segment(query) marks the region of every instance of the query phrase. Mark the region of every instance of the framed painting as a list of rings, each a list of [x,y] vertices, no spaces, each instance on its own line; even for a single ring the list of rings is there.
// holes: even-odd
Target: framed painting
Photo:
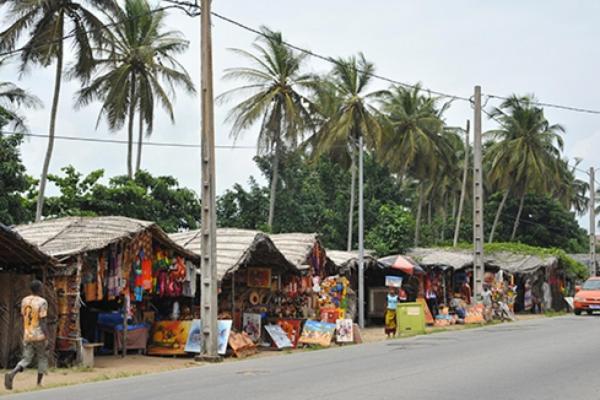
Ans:
[[[350,319],[338,319],[336,322],[336,342],[341,343],[351,343],[354,341],[353,330],[353,321]]]
[[[228,341],[231,332],[232,324],[232,320],[218,320],[218,326],[217,324],[218,334],[218,347],[217,352],[221,355],[225,355],[227,349]]]
[[[283,329],[279,325],[275,324],[265,325],[265,329],[271,338],[276,348],[279,349],[289,348],[293,347],[292,343],[287,335]]]
[[[325,347],[329,346],[334,335],[336,327],[336,324],[319,322],[314,320],[308,320],[305,324],[300,338],[298,343],[319,345]]]
[[[185,349],[188,339],[192,321],[158,321],[153,324],[152,328],[151,343],[148,349],[148,354],[153,355],[181,355],[185,354]]]
[[[283,330],[287,335],[291,342],[294,349],[297,345],[300,337],[301,331],[301,320],[297,319],[279,319],[277,322],[278,326],[279,324]]]
[[[271,268],[253,267],[249,267],[247,274],[247,286],[254,288],[271,288]]]
[[[261,314],[255,313],[243,313],[243,331],[246,332],[251,339],[255,343],[259,341],[261,336]]]
[[[202,345],[202,333],[201,329],[202,325],[200,319],[194,319],[191,324],[186,345],[184,349],[186,352],[195,353],[201,353]]]

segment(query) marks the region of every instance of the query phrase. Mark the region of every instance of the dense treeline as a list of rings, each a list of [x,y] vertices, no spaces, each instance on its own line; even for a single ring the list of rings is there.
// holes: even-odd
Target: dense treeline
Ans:
[[[265,188],[252,178],[247,186],[236,185],[218,199],[219,225],[276,231],[320,231],[329,247],[350,249],[356,246],[357,166],[359,140],[365,143],[365,224],[367,245],[381,253],[400,251],[410,246],[452,243],[456,231],[461,242],[471,240],[471,147],[464,139],[467,129],[448,126],[444,115],[452,103],[427,93],[418,84],[377,90],[373,85],[375,65],[362,54],[331,60],[331,69],[321,74],[310,73],[310,57],[287,46],[281,33],[264,28],[249,49],[234,49],[241,63],[227,70],[223,78],[240,84],[216,99],[231,109],[227,119],[234,139],[258,126],[257,163],[268,184]],[[147,0],[126,0],[123,4],[110,0],[26,2],[15,0],[1,3],[7,6],[8,25],[0,33],[0,50],[13,50],[25,39],[24,50],[15,53],[23,71],[33,65],[56,67],[54,96],[50,111],[49,144],[40,181],[27,177],[19,158],[19,136],[2,137],[0,217],[9,224],[52,216],[91,214],[118,214],[159,221],[167,230],[194,228],[199,225],[199,202],[195,193],[179,186],[174,177],[152,177],[142,169],[143,138],[151,133],[157,104],[174,120],[172,100],[178,89],[191,94],[196,91],[184,66],[176,58],[189,47],[182,34],[165,26],[166,11],[151,6]],[[544,246],[557,246],[569,251],[583,251],[586,240],[574,217],[588,206],[587,185],[575,177],[575,167],[564,160],[562,125],[548,121],[533,95],[513,96],[485,111],[498,127],[485,133],[484,160],[486,199],[486,238],[490,241],[515,241]],[[61,80],[65,75],[82,81],[74,109],[99,101],[102,105],[99,118],[105,118],[111,130],[127,129],[127,174],[101,183],[102,169],[85,176],[66,165],[59,176],[48,173],[53,147]],[[25,108],[40,106],[40,101],[10,82],[0,82],[0,128],[25,129]],[[60,196],[48,197],[45,191],[47,180],[59,188]],[[74,64],[62,66],[66,51],[73,51]],[[133,145],[136,133],[139,144],[135,156]]]

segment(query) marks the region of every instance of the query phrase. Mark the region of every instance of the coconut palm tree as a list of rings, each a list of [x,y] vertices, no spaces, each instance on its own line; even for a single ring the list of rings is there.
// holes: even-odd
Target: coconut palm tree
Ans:
[[[41,176],[36,211],[36,222],[42,217],[47,176],[53,150],[58,106],[63,70],[65,35],[70,34],[75,50],[75,63],[71,75],[85,80],[89,78],[93,68],[93,47],[101,47],[105,38],[105,29],[102,20],[97,17],[92,10],[111,11],[117,8],[116,0],[84,0],[80,1],[66,0],[25,1],[21,0],[0,0],[0,6],[9,5],[5,14],[11,22],[9,27],[0,34],[0,51],[14,50],[22,35],[27,34],[28,38],[20,53],[21,72],[25,72],[29,66],[35,64],[46,67],[55,62],[54,91],[49,126],[49,138]]]
[[[383,96],[382,111],[386,117],[386,123],[385,136],[381,147],[384,161],[388,163],[391,169],[402,175],[408,174],[419,181],[418,190],[418,199],[415,229],[415,247],[419,245],[422,214],[424,201],[431,190],[427,190],[427,182],[433,183],[444,167],[453,164],[449,157],[454,153],[450,142],[443,136],[444,126],[443,115],[449,104],[438,107],[438,99],[423,94],[419,84],[411,88],[396,86]]]
[[[560,134],[564,132],[564,127],[557,124],[551,125],[544,116],[543,109],[535,106],[535,99],[531,96],[518,97],[514,94],[490,113],[490,118],[494,118],[500,125],[499,129],[493,130],[485,133],[494,141],[489,148],[485,156],[490,164],[489,179],[495,186],[504,192],[503,197],[498,208],[489,238],[489,243],[493,241],[495,231],[503,208],[510,192],[516,193],[520,200],[518,212],[513,225],[511,240],[515,238],[524,204],[525,197],[528,192],[533,190],[546,191],[551,191],[556,184],[560,182],[560,158],[563,147],[563,140]]]
[[[25,124],[25,117],[19,112],[18,108],[22,107],[29,108],[37,108],[41,106],[41,101],[35,96],[28,93],[23,89],[11,82],[0,82],[0,129],[6,126],[10,126],[16,130],[27,131],[27,128]],[[0,60],[0,68],[2,65],[2,60]]]
[[[253,46],[255,53],[239,49],[230,50],[247,60],[250,66],[227,69],[224,76],[225,80],[241,80],[248,83],[223,93],[217,99],[221,102],[226,102],[237,96],[245,97],[229,113],[227,121],[232,123],[231,136],[236,139],[245,131],[261,120],[257,146],[259,155],[269,154],[272,158],[272,170],[271,174],[269,211],[267,225],[272,230],[275,212],[276,194],[278,185],[280,161],[285,152],[297,147],[307,129],[311,127],[310,101],[303,95],[304,91],[311,88],[314,81],[313,75],[303,73],[302,68],[307,55],[295,52],[284,43],[281,33],[262,27],[261,32]]]
[[[355,212],[357,145],[361,136],[368,149],[377,149],[381,143],[382,135],[382,127],[378,110],[374,106],[374,101],[385,92],[377,91],[368,92],[368,87],[372,80],[375,69],[374,64],[368,62],[362,53],[357,56],[353,56],[345,59],[341,58],[334,60],[334,66],[330,74],[319,82],[319,91],[326,94],[332,98],[331,102],[324,101],[329,108],[317,134],[315,144],[316,154],[330,153],[339,154],[339,149],[346,150],[350,154],[351,176],[350,201],[348,218],[347,247],[348,251],[352,250],[353,238],[353,217]]]
[[[189,45],[180,32],[165,29],[164,23],[166,16],[165,11],[152,8],[147,0],[127,0],[123,9],[119,7],[114,10],[109,19],[113,22],[110,34],[110,47],[98,49],[98,59],[94,61],[100,73],[89,84],[78,92],[77,107],[84,106],[95,100],[103,101],[98,118],[98,124],[102,117],[106,118],[110,129],[119,130],[128,122],[128,142],[127,165],[129,179],[140,170],[144,127],[147,135],[151,134],[153,127],[155,102],[160,104],[174,123],[174,114],[172,101],[175,97],[175,87],[181,87],[188,93],[195,93],[193,82],[184,67],[177,61],[176,56],[185,51]],[[133,152],[134,122],[137,111],[139,128],[136,166],[133,168]]]

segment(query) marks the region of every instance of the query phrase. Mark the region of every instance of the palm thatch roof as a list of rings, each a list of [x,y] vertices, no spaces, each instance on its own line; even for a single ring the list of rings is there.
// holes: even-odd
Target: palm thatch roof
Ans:
[[[336,266],[340,270],[347,268],[354,268],[358,265],[359,251],[349,251],[351,252],[340,250],[327,250],[327,256]],[[373,256],[371,251],[365,251],[364,260],[366,268],[377,265],[378,263],[377,259]]]
[[[543,256],[509,252],[507,251],[499,251],[501,252],[487,253],[484,254],[486,267],[498,268],[510,273],[519,273],[524,274],[533,273],[541,268],[552,266],[558,262],[558,258],[554,256]],[[408,252],[408,255],[415,259],[423,266],[436,267],[451,267],[456,270],[471,267],[473,263],[473,255],[472,251],[460,249],[424,248],[417,248]]]
[[[107,216],[105,217],[68,217],[48,220],[32,224],[16,226],[15,230],[27,240],[36,245],[43,251],[57,258],[66,258],[87,252],[100,250],[112,244],[129,239],[144,231],[150,231],[154,239],[163,245],[194,261],[199,262],[198,255],[175,243],[156,223],[118,216]]]
[[[8,227],[0,223],[0,269],[4,269],[25,266],[29,267],[36,266],[42,266],[53,265],[57,262],[49,255],[40,250],[36,245],[27,241],[15,231]]]
[[[279,234],[272,234],[269,236],[279,251],[284,255],[286,259],[300,270],[306,270],[310,267],[309,263],[309,259],[315,246],[319,243],[319,239],[317,233],[281,233]]]
[[[288,270],[295,270],[296,266],[287,259],[274,243],[268,235],[257,231],[231,228],[222,228],[217,230],[217,277],[220,282],[226,275],[235,271],[245,265],[253,265],[278,266]],[[201,230],[194,230],[185,232],[172,234],[170,236],[172,240],[188,250],[193,252],[198,255],[201,255]]]

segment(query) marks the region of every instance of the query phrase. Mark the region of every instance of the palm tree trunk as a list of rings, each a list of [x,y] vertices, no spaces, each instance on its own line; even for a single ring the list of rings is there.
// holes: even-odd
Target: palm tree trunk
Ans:
[[[273,223],[275,210],[276,194],[277,186],[279,175],[280,149],[280,144],[278,140],[275,145],[275,149],[273,161],[273,166],[271,184],[270,190],[269,207],[268,223],[269,230],[272,230]]]
[[[418,247],[419,246],[420,238],[420,228],[422,213],[424,193],[424,188],[423,183],[419,183],[419,195],[418,201],[416,221],[415,226],[415,230],[414,247]]]
[[[40,221],[42,217],[45,197],[45,193],[49,168],[50,163],[53,151],[55,135],[56,120],[58,109],[59,98],[62,78],[63,58],[63,44],[62,40],[57,43],[57,55],[54,91],[51,112],[49,130],[49,135],[47,149],[40,181],[40,185],[36,209],[36,222]],[[64,16],[62,13],[59,15],[60,21],[61,37],[64,30],[63,20]]]
[[[510,240],[512,243],[515,239],[516,235],[520,222],[521,215],[523,210],[526,193],[524,192],[520,200],[519,208],[518,211],[513,227],[513,229]]]
[[[136,101],[135,103],[136,84],[135,75],[133,75],[131,79],[130,98],[129,110],[128,133],[128,151],[127,158],[128,178],[131,179],[133,178],[133,131],[134,127],[135,107]]]
[[[139,171],[141,167],[142,147],[143,139],[143,126],[144,122],[143,119],[143,115],[140,108],[139,115],[139,132],[138,136],[137,153],[137,158],[135,170],[135,173],[139,172]]]
[[[354,147],[352,147],[351,160],[351,178],[350,201],[348,220],[347,243],[347,251],[351,251],[353,243],[353,223],[355,198],[356,176],[356,153]]]
[[[509,194],[510,190],[508,188],[504,194],[502,199],[497,210],[490,234],[489,238],[488,243],[492,243],[493,241],[494,236],[499,220],[501,214]]]

